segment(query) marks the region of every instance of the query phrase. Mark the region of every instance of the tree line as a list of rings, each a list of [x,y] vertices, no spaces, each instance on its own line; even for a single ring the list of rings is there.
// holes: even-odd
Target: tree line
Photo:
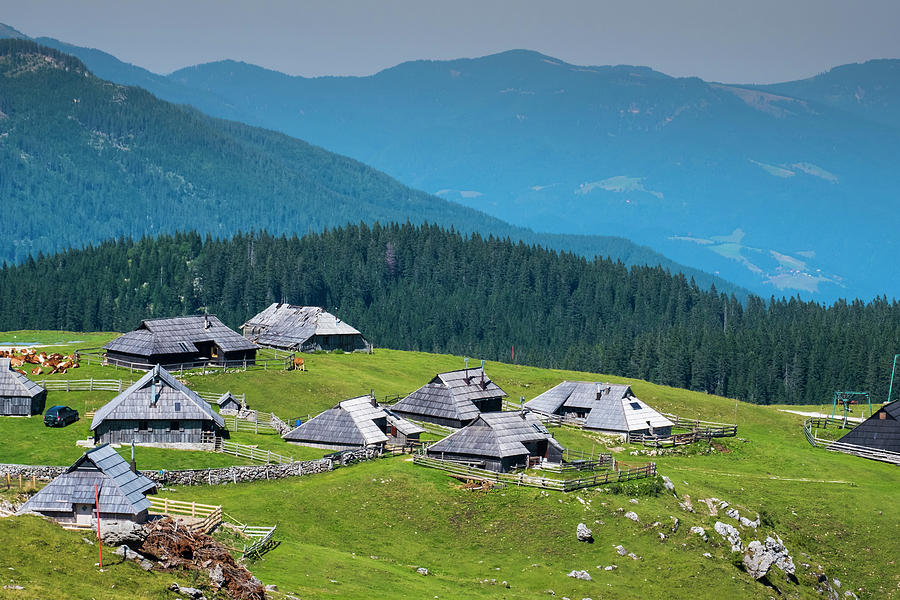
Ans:
[[[249,232],[226,239],[187,233],[134,240],[123,238],[49,256],[40,256],[0,268],[0,329],[131,330],[143,319],[210,311],[234,329],[273,301],[322,306],[362,331],[378,347],[458,354],[503,361],[519,363],[613,374],[732,397],[755,403],[819,404],[830,401],[835,390],[868,390],[876,401],[886,399],[893,355],[900,350],[900,308],[896,300],[841,301],[828,305],[793,298],[740,300],[658,267],[632,266],[605,259],[589,259],[504,239],[463,234],[435,226],[359,224],[296,238]]]

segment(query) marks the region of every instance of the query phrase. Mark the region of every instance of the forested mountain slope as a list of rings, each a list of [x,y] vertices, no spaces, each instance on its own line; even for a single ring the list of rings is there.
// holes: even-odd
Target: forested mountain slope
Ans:
[[[892,354],[900,348],[900,304],[884,300],[824,305],[796,300],[766,302],[752,295],[745,305],[733,297],[702,289],[657,267],[627,267],[607,260],[591,260],[477,235],[469,239],[436,227],[362,225],[289,239],[258,234],[217,241],[194,234],[107,243],[81,251],[71,251],[0,269],[0,330],[43,328],[78,330],[130,330],[144,318],[198,313],[204,306],[235,328],[273,301],[324,306],[357,328],[378,347],[443,352],[510,361],[529,364],[610,373],[762,403],[821,404],[839,389],[868,390],[876,401],[887,397]]]
[[[0,40],[0,194],[15,211],[0,223],[0,260],[20,261],[30,254],[45,253],[123,235],[138,237],[191,229],[227,237],[240,230],[265,230],[276,233],[304,233],[357,222],[433,222],[465,232],[490,233],[588,255],[610,255],[629,264],[656,264],[685,273],[706,287],[712,284],[743,295],[742,290],[717,278],[677,264],[655,252],[620,237],[542,235],[510,224],[473,209],[412,189],[374,169],[283,134],[207,117],[194,109],[162,102],[143,89],[110,83],[94,77],[78,59],[24,40]]]

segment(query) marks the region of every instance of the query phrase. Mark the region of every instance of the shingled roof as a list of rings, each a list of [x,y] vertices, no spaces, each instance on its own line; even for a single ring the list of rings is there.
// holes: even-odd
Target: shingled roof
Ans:
[[[292,442],[362,446],[387,442],[388,436],[374,421],[379,419],[396,426],[398,430],[407,435],[425,431],[416,425],[379,406],[372,396],[366,395],[343,401],[297,427],[283,436],[285,440]]]
[[[228,352],[257,349],[255,345],[225,325],[214,315],[196,315],[143,320],[136,329],[117,338],[104,346],[105,350],[143,356],[195,353],[199,352],[195,344],[199,342],[213,342],[224,352]]]
[[[460,454],[500,458],[530,454],[522,442],[532,442],[546,440],[552,445],[562,450],[562,446],[555,440],[536,416],[521,412],[494,412],[482,414],[470,424],[428,447],[428,453]]]
[[[245,335],[262,345],[299,349],[313,336],[361,335],[359,331],[320,307],[274,303],[242,325]]]
[[[588,413],[584,424],[585,428],[626,432],[647,429],[649,424],[654,428],[674,426],[671,421],[637,398],[636,399],[629,385],[592,382],[564,381],[525,404],[528,409],[547,414],[562,414],[565,407]]]
[[[0,358],[0,397],[24,397],[33,398],[44,391],[43,387],[27,378],[26,376],[12,369],[10,358]]]
[[[86,452],[64,473],[56,478],[19,508],[17,514],[40,512],[68,513],[73,511],[73,503],[95,504],[95,484],[99,489],[100,514],[107,513],[136,515],[151,506],[145,494],[157,486],[152,480],[131,471],[127,462],[106,443]]]
[[[94,430],[105,420],[211,420],[221,427],[225,426],[224,419],[193,391],[178,381],[168,371],[157,365],[132,385],[95,412],[90,429]]]
[[[507,395],[502,389],[488,378],[481,367],[436,374],[430,382],[393,405],[394,410],[401,413],[463,421],[463,422],[476,418],[480,413],[473,401],[502,397]]]
[[[884,406],[867,419],[852,429],[849,433],[842,437],[839,441],[866,447],[900,453],[900,401],[894,401]]]

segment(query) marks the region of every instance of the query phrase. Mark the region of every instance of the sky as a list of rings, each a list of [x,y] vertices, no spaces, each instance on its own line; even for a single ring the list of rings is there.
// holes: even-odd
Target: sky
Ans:
[[[476,57],[516,48],[535,50],[580,65],[630,64],[648,66],[673,76],[697,76],[710,81],[738,83],[767,83],[810,77],[837,65],[877,58],[900,58],[900,0],[547,0],[455,0],[436,2],[421,0],[256,0],[0,0],[0,21],[32,37],[47,36],[81,46],[94,47],[162,75],[182,67],[224,59],[240,60],[294,75],[368,75],[408,60]]]

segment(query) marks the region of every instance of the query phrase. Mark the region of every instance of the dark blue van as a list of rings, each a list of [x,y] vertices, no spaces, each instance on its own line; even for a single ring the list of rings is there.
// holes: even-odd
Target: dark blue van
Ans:
[[[67,406],[56,405],[47,410],[44,416],[44,425],[50,427],[63,427],[71,423],[78,421],[79,417],[78,411]]]

